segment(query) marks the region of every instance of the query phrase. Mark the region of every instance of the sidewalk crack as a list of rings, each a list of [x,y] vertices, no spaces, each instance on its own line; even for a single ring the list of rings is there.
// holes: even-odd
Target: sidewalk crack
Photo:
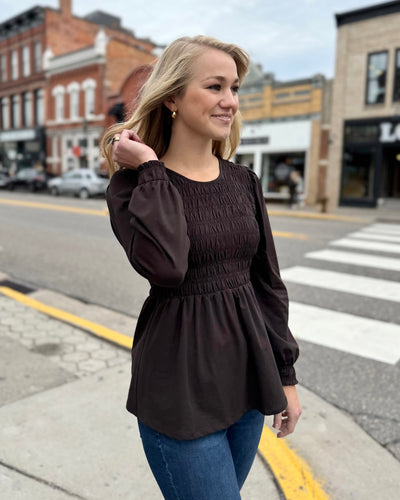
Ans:
[[[6,463],[0,460],[0,465],[12,471],[22,475],[37,482],[45,485],[53,489],[61,492],[71,497],[80,500],[88,500],[80,495],[70,491],[52,482],[40,477],[34,475],[30,473],[12,465]]]

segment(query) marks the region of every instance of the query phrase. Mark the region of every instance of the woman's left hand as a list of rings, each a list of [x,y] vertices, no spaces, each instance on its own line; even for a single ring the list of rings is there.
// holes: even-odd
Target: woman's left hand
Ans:
[[[296,386],[284,386],[283,389],[285,393],[287,400],[287,405],[286,410],[278,414],[274,415],[273,427],[279,430],[277,437],[280,438],[284,437],[290,434],[294,431],[296,425],[301,415],[302,411],[298,398],[297,393]]]

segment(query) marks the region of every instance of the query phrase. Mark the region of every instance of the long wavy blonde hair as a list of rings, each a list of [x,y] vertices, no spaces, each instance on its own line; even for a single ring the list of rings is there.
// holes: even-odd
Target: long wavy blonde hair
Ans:
[[[233,44],[228,44],[211,37],[198,35],[194,37],[182,37],[171,43],[163,52],[147,81],[140,90],[138,98],[138,104],[131,117],[124,122],[113,125],[105,133],[101,142],[101,151],[108,163],[110,177],[121,167],[112,158],[112,147],[111,140],[114,135],[121,133],[123,129],[134,129],[145,144],[152,148],[160,159],[165,154],[169,146],[171,135],[172,122],[171,113],[164,103],[171,95],[183,95],[189,82],[193,76],[192,67],[192,62],[208,48],[220,50],[228,54],[234,59],[237,69],[240,85],[248,71],[249,57],[245,51]],[[238,110],[234,118],[229,137],[220,141],[213,141],[213,153],[219,157],[228,159],[232,157],[240,141],[241,117]]]

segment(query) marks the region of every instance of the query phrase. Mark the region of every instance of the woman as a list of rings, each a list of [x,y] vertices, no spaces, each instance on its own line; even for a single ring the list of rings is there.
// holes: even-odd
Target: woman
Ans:
[[[137,416],[144,449],[152,471],[166,499],[240,500],[240,491],[254,459],[263,426],[264,415],[272,414],[279,438],[293,431],[301,412],[296,393],[294,363],[298,355],[298,347],[288,328],[288,303],[286,290],[281,280],[270,227],[258,177],[248,169],[228,162],[239,142],[238,89],[248,69],[248,56],[240,48],[208,37],[180,38],[166,48],[142,90],[136,111],[128,121],[109,130],[103,140],[103,151],[109,162],[111,177],[107,197],[112,227],[134,268],[151,283],[151,290],[138,319],[132,352],[132,378],[126,408]]]

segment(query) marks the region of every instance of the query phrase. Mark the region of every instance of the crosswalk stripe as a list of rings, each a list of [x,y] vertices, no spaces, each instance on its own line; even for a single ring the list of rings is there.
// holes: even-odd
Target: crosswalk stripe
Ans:
[[[338,312],[299,303],[291,302],[289,312],[289,324],[296,337],[313,343],[363,357],[395,365],[400,358],[400,326],[372,319],[363,318],[346,313]]]
[[[343,273],[299,266],[296,266],[282,271],[282,278],[286,281],[332,290],[360,295],[389,301],[400,302],[400,284],[397,282]]]
[[[346,237],[351,238],[353,238],[369,240],[383,241],[388,242],[399,243],[400,245],[400,236],[395,236],[383,234],[367,233],[360,231],[359,232],[351,233]]]
[[[370,251],[377,251],[393,253],[400,253],[400,245],[390,243],[386,243],[373,241],[362,241],[354,239],[348,238],[341,239],[330,242],[330,244],[336,246],[340,246],[349,248],[353,248]]]
[[[361,229],[362,232],[371,233],[379,233],[395,235],[399,235],[400,233],[400,225],[379,225],[375,224],[375,225],[365,227],[365,228]]]
[[[358,266],[370,267],[394,271],[400,271],[400,259],[395,258],[372,255],[355,253],[336,250],[325,249],[323,250],[315,251],[307,253],[305,257],[314,259],[333,262],[337,263],[350,264]]]

